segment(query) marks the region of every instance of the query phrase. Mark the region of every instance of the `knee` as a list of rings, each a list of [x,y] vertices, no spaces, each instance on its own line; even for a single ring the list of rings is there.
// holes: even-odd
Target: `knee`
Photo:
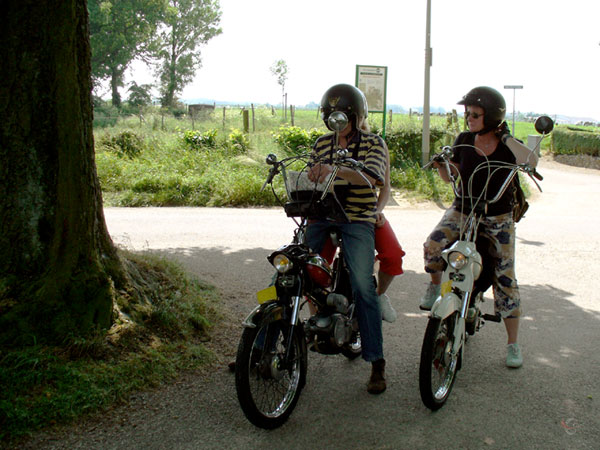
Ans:
[[[380,262],[380,270],[385,273],[389,275],[399,275],[403,273],[402,263],[403,263],[402,257],[406,254],[400,249],[401,253],[397,252],[393,253],[389,252],[385,252],[384,254],[378,254],[377,258]]]

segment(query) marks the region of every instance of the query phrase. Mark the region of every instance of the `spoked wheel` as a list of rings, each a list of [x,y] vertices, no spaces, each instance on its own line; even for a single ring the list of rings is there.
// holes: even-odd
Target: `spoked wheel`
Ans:
[[[451,351],[455,340],[454,331],[457,316],[457,312],[442,320],[430,317],[426,330],[422,347],[419,374],[419,385],[422,401],[427,407],[434,411],[442,407],[446,401],[454,384],[458,363],[458,356],[452,357]]]
[[[362,348],[360,335],[361,334],[357,331],[353,333],[353,338],[351,342],[343,347],[341,353],[346,357],[351,360],[353,360],[360,356],[362,352]]]
[[[303,338],[303,333],[296,327],[293,333],[286,363],[286,352],[289,340],[289,324],[279,321],[259,324],[256,328],[244,328],[238,349],[236,361],[236,390],[241,407],[248,420],[256,426],[267,429],[271,429],[281,426],[289,417],[296,405],[306,379],[307,363],[306,344]]]

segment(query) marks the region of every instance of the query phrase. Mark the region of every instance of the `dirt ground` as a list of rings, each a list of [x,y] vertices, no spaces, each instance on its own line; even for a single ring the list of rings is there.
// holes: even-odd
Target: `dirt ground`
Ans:
[[[502,325],[489,323],[467,343],[464,364],[447,405],[434,414],[421,404],[418,387],[418,363],[427,314],[417,308],[429,277],[423,271],[422,242],[441,216],[443,204],[413,203],[396,197],[385,211],[405,250],[404,273],[393,282],[389,293],[399,317],[395,324],[384,323],[384,347],[387,363],[388,390],[378,397],[367,394],[365,385],[371,367],[360,359],[349,363],[343,356],[309,355],[308,382],[288,423],[274,431],[256,429],[245,418],[237,402],[233,375],[227,371],[226,363],[233,358],[241,330],[241,321],[254,305],[254,293],[267,284],[273,271],[265,259],[269,252],[292,239],[293,222],[279,209],[147,208],[106,208],[108,228],[115,242],[138,251],[153,251],[177,259],[194,275],[220,288],[227,319],[212,343],[219,361],[202,373],[184,375],[177,383],[154,391],[135,394],[128,405],[62,429],[39,433],[27,443],[26,448],[69,449],[184,449],[263,448],[276,449],[337,448],[356,449],[437,448],[476,449],[483,448],[596,449],[600,438],[600,387],[598,381],[600,354],[597,342],[600,335],[600,296],[594,284],[600,264],[600,246],[597,233],[600,226],[600,171],[541,160],[539,170],[545,178],[541,184],[544,192],[533,196],[528,214],[517,226],[517,272],[524,308],[519,337],[523,349],[524,367],[514,371],[504,366],[506,336]]]

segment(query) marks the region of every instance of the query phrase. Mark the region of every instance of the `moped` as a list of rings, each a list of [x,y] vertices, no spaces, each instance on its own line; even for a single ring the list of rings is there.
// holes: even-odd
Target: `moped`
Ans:
[[[442,407],[448,399],[455,381],[457,373],[464,363],[465,344],[468,336],[473,335],[480,330],[485,321],[501,322],[500,314],[481,313],[484,292],[492,285],[492,271],[485,239],[478,234],[478,227],[487,210],[488,206],[498,201],[520,171],[529,176],[541,192],[537,179],[542,180],[541,175],[529,164],[509,164],[490,161],[486,161],[476,168],[474,174],[481,170],[488,174],[488,180],[496,170],[502,170],[508,173],[498,192],[489,201],[482,195],[473,198],[466,187],[471,185],[467,180],[461,180],[465,189],[458,190],[458,181],[451,169],[450,160],[453,154],[451,147],[446,146],[422,168],[428,168],[435,162],[440,163],[449,176],[455,195],[461,199],[465,209],[460,230],[460,238],[441,253],[446,266],[442,274],[441,293],[431,308],[421,350],[419,373],[419,387],[422,401],[430,410],[436,410]],[[542,135],[542,139],[553,130],[553,121],[547,116],[540,116],[535,123],[536,130]],[[505,142],[508,147],[523,145],[511,136],[507,136]]]
[[[360,356],[362,349],[348,269],[343,257],[344,247],[333,224],[350,221],[331,187],[340,168],[345,167],[374,176],[363,164],[349,157],[346,149],[338,149],[333,163],[333,172],[323,184],[309,181],[305,170],[310,158],[308,153],[293,156],[280,160],[273,154],[267,155],[266,163],[271,166],[263,188],[272,184],[276,175],[282,175],[287,197],[283,207],[285,212],[297,225],[291,243],[284,245],[267,256],[276,271],[271,285],[257,293],[258,304],[244,321],[235,364],[236,391],[241,408],[250,422],[259,427],[269,429],[279,427],[288,419],[295,407],[306,382],[308,349],[324,354],[341,354],[351,360]],[[312,219],[331,221],[330,237],[338,252],[331,265],[306,245],[306,230]],[[339,140],[338,133],[346,127],[348,119],[343,112],[333,112],[329,118],[329,124],[336,134],[336,147]],[[308,319],[301,319],[300,311],[307,303],[311,305]]]

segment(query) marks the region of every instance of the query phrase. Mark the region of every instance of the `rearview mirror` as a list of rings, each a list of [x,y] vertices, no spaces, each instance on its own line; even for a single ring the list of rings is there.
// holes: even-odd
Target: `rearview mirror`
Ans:
[[[274,154],[268,154],[266,158],[266,163],[269,165],[273,165],[277,163],[277,156]]]
[[[547,115],[542,115],[537,118],[534,125],[537,132],[544,135],[549,134],[553,130],[554,124],[553,120]]]
[[[348,117],[343,112],[339,111],[334,111],[329,115],[328,120],[329,128],[338,133],[345,129],[348,124]]]

